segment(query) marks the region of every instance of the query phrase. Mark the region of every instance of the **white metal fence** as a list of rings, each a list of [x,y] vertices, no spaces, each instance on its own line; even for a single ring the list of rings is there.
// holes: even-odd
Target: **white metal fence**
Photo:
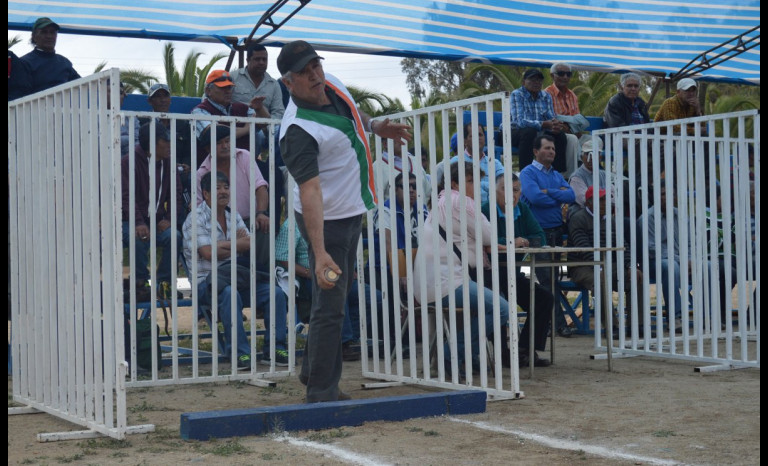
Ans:
[[[369,333],[374,343],[368,348],[363,346],[363,374],[369,377],[397,383],[409,383],[448,388],[481,388],[497,399],[521,397],[517,364],[517,324],[510,333],[500,317],[500,285],[510,293],[509,322],[517,322],[513,275],[514,263],[509,264],[509,277],[499,277],[496,222],[493,218],[493,283],[484,283],[482,275],[478,278],[479,286],[493,289],[495,298],[491,309],[486,309],[483,300],[471,301],[467,292],[462,302],[456,302],[453,292],[438,293],[450,296],[449,306],[428,302],[426,281],[422,279],[420,288],[415,287],[416,274],[426,274],[424,267],[432,267],[438,277],[440,273],[438,261],[416,268],[413,254],[392,255],[388,272],[385,228],[375,228],[377,212],[369,212],[363,236],[368,246],[367,254],[360,250],[357,273],[364,270],[371,285],[367,288],[360,282],[360,308],[364,309],[363,295],[369,303],[370,315],[361,313],[361,335]],[[508,93],[490,95],[389,116],[392,120],[410,123],[414,130],[414,158],[402,157],[402,173],[414,172],[416,178],[418,206],[434,208],[438,199],[438,182],[450,187],[450,169],[438,170],[438,159],[450,160],[451,128],[460,128],[457,132],[459,154],[463,153],[464,142],[463,125],[471,122],[473,134],[477,134],[480,116],[485,116],[488,151],[492,159],[496,149],[501,147],[503,166],[512,167]],[[432,229],[432,241],[425,240],[425,217],[419,214],[417,223],[411,226],[411,206],[405,201],[403,208],[406,221],[405,251],[416,250],[416,238],[421,244],[432,243],[437,257],[438,229]],[[377,176],[383,173],[387,180],[377,179],[378,215],[389,215],[393,231],[397,222],[395,209],[384,210],[385,197],[393,201],[396,195],[395,178],[398,170],[375,171]],[[463,257],[468,256],[467,235],[479,228],[479,222],[470,224],[464,202],[473,202],[463,197],[461,207],[464,214],[458,219]],[[381,163],[383,153],[395,154],[395,142],[376,137],[376,160]],[[512,350],[512,369],[507,376],[502,375],[502,340],[507,340]],[[474,209],[481,213],[480,181],[474,184]],[[464,259],[464,282],[448,284],[451,289],[468,286],[468,264]],[[481,346],[473,367],[472,340],[492,343]],[[496,206],[495,177],[490,175],[490,204]],[[504,121],[495,129],[493,122],[493,110],[502,110]],[[422,155],[427,158],[427,171],[432,174],[425,184],[421,166]],[[457,349],[457,334],[463,332],[466,343],[462,354]],[[482,178],[478,158],[473,161],[474,181]],[[391,251],[398,250],[397,235],[392,233],[389,237]],[[378,243],[381,267],[376,269],[374,245]],[[486,333],[486,319],[492,319],[493,336]],[[471,333],[471,318],[479,322],[476,336]],[[467,192],[463,171],[460,176],[460,192]],[[475,136],[473,140],[473,154],[482,151]],[[511,170],[505,170],[506,185],[511,186]],[[403,179],[403,195],[408,196],[408,179]],[[507,205],[512,205],[511,190],[506,190]],[[447,229],[450,243],[454,234],[449,222]],[[470,120],[464,121],[464,110],[470,110]],[[390,167],[396,164],[390,154]],[[400,286],[400,276],[404,277],[404,285]],[[402,154],[407,154],[407,147],[402,147]],[[371,317],[381,315],[388,316],[381,319]],[[511,215],[508,230],[512,232]],[[417,343],[420,331],[421,343]]]
[[[119,156],[119,121],[106,104],[109,94],[116,103],[119,93],[117,70],[96,74],[11,103],[8,107],[9,148],[10,284],[12,309],[13,399],[33,409],[46,412],[89,428],[90,432],[39,434],[41,441],[101,434],[122,438],[128,433],[153,430],[151,425],[127,426],[125,411],[125,376],[127,367],[123,361],[122,333],[120,276],[121,254],[119,246]],[[9,408],[9,413],[29,410]]]
[[[610,179],[624,179],[622,185],[612,187],[613,198],[609,207],[617,219],[628,218],[629,232],[621,221],[610,235],[618,246],[625,239],[632,262],[642,273],[642,287],[630,289],[632,301],[644,298],[643,316],[634,311],[625,315],[625,302],[620,298],[617,307],[620,331],[618,341],[611,342],[616,355],[649,355],[682,359],[714,365],[705,368],[760,367],[760,134],[760,115],[756,110],[651,124],[595,131],[593,137],[606,139],[604,163]],[[619,296],[623,296],[624,269],[610,264],[607,274],[618,273]],[[691,129],[679,134],[680,123]],[[663,229],[669,232],[670,241],[664,241]],[[603,345],[597,332],[595,346]],[[670,297],[667,303],[662,290]],[[596,329],[601,324],[597,315]],[[661,212],[676,212],[672,216]]]

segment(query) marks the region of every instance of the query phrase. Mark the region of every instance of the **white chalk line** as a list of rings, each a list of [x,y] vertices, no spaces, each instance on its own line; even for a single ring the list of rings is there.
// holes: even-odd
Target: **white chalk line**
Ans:
[[[327,444],[304,440],[293,437],[286,434],[274,437],[277,441],[286,441],[292,445],[298,446],[310,449],[320,450],[348,463],[357,465],[368,466],[386,466],[390,464],[374,457],[366,456]]]
[[[610,459],[618,459],[662,465],[681,465],[681,462],[663,459],[617,452],[600,446],[591,445],[569,440],[558,439],[537,434],[510,429],[484,422],[470,421],[451,417],[447,417],[450,421],[461,423],[468,424],[481,429],[499,433],[509,434],[556,449],[580,451],[597,456],[604,457]]]

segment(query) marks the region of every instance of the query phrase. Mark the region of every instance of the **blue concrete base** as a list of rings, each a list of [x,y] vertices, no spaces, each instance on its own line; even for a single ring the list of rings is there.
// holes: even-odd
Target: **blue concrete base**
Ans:
[[[207,440],[213,438],[221,438],[262,435],[277,431],[297,431],[361,425],[365,422],[385,420],[390,421],[401,421],[413,418],[446,415],[455,415],[485,412],[487,394],[483,391],[475,390],[416,395],[411,395],[320,403],[255,408],[238,410],[185,413],[181,415],[180,434],[183,439]]]

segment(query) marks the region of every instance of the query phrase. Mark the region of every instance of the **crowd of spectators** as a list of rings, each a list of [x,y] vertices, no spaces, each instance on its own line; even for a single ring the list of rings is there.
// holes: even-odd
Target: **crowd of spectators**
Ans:
[[[149,281],[148,259],[151,236],[163,251],[156,275],[159,283],[171,278],[171,237],[182,243],[185,263],[197,262],[200,303],[209,307],[216,296],[228,351],[236,339],[237,367],[253,367],[241,311],[249,299],[245,291],[228,283],[210,284],[213,256],[242,264],[255,235],[257,270],[269,278],[269,229],[276,231],[279,290],[270,290],[268,278],[257,282],[257,308],[275,305],[274,343],[266,332],[264,360],[287,366],[287,294],[297,292],[298,319],[313,326],[300,377],[308,387],[307,401],[342,400],[346,395],[338,389],[339,361],[359,358],[359,335],[350,328],[357,288],[353,263],[362,214],[374,206],[375,195],[384,196],[383,206],[375,215],[374,261],[377,273],[365,284],[377,290],[365,296],[394,295],[409,286],[405,270],[392,270],[394,255],[403,269],[408,253],[417,264],[439,263],[439,268],[424,267],[411,284],[417,289],[426,282],[427,303],[470,300],[473,336],[478,332],[477,311],[483,301],[487,336],[493,334],[493,292],[479,285],[475,274],[465,289],[462,276],[465,265],[484,274],[486,284],[492,282],[487,254],[476,255],[475,243],[487,248],[492,242],[490,218],[496,218],[499,249],[506,247],[505,217],[513,214],[516,247],[561,245],[566,237],[569,246],[593,246],[593,217],[601,216],[601,245],[610,213],[604,210],[614,187],[600,166],[602,142],[583,137],[588,124],[569,85],[574,72],[568,63],[555,63],[550,70],[552,84],[543,90],[544,74],[534,67],[523,72],[523,85],[511,92],[512,143],[518,148],[519,176],[512,174],[512,206],[505,205],[504,164],[486,149],[485,127],[466,123],[462,129],[464,145],[431,179],[419,160],[407,151],[408,127],[383,120],[372,120],[358,110],[342,83],[323,72],[321,59],[310,45],[299,41],[284,46],[278,59],[282,83],[267,74],[268,52],[262,45],[248,47],[246,67],[235,71],[212,70],[205,79],[204,95],[191,114],[282,119],[280,147],[285,166],[296,181],[296,224],[282,221],[282,174],[270,179],[267,163],[258,154],[268,146],[264,125],[237,124],[232,141],[230,127],[205,120],[190,121],[163,117],[140,119],[134,128],[121,128],[123,196],[123,243],[136,249],[136,277],[143,285]],[[33,51],[19,58],[9,51],[9,101],[80,77],[68,59],[54,52],[60,26],[48,18],[38,18],[32,29]],[[555,316],[557,333],[566,338],[572,334],[559,304],[558,280],[551,280],[551,268],[536,269],[536,309],[530,309],[530,278],[515,270],[519,306],[536,314],[535,349],[544,350],[551,306],[558,306]],[[604,124],[610,128],[650,123],[648,106],[640,96],[642,77],[634,72],[620,77],[620,90],[605,107]],[[674,247],[649,244],[652,262],[660,261],[663,300],[679,311],[684,308],[677,232],[661,232],[662,241],[674,242]],[[687,77],[677,83],[677,94],[664,102],[654,118],[657,122],[702,115],[695,81]],[[147,98],[154,113],[168,114],[172,97],[169,86],[160,82],[150,87]],[[364,130],[394,140],[394,145],[372,164]],[[399,310],[379,305],[378,328],[383,328],[386,314],[392,343],[400,329]],[[594,268],[583,266],[569,269],[573,282],[594,291]],[[519,341],[520,363],[547,366],[550,362],[528,351],[527,326]],[[643,274],[632,264],[624,262],[626,289],[639,287]],[[441,185],[434,205],[418,205],[416,192],[430,194],[432,181]],[[510,329],[508,302],[501,296],[499,314],[506,343]],[[655,215],[667,216],[663,187],[661,204],[644,213],[651,227]],[[289,290],[284,279],[289,269],[295,269],[298,290]],[[295,237],[295,264],[289,264],[288,236],[292,229]],[[170,167],[171,132],[175,133],[176,167]],[[464,258],[460,250],[462,228],[470,230]],[[178,231],[171,230],[171,204],[176,202]],[[475,210],[474,183],[478,183],[482,211]],[[457,333],[459,359],[463,358],[464,331]],[[490,179],[495,180],[496,205],[490,205]],[[473,368],[477,366],[478,340],[472,339]],[[504,366],[509,366],[509,348],[502,349]],[[193,147],[198,149],[197,167],[190,160]],[[473,162],[480,166],[480,179],[473,178]],[[277,211],[269,211],[270,195],[276,199]],[[292,95],[286,105],[281,85]],[[196,183],[197,199],[191,199],[192,182]],[[451,227],[453,244],[447,239],[445,228]],[[569,260],[583,260],[583,255],[571,253]],[[394,178],[394,198],[390,197],[390,178]],[[171,177],[176,177],[176,192],[171,192]],[[237,191],[229,192],[231,174]],[[595,169],[600,185],[592,186]],[[361,141],[347,148],[351,137]],[[157,191],[150,196],[150,178]],[[238,315],[229,315],[233,301]],[[270,327],[270,313],[265,313],[265,324]],[[343,152],[343,162],[331,155]],[[134,186],[128,185],[132,166]],[[121,82],[121,105],[126,92]],[[693,136],[693,124],[684,129]],[[380,276],[391,277],[383,286]],[[256,154],[250,153],[253,136]],[[128,226],[133,211],[134,229]],[[191,223],[194,209],[198,225]],[[381,230],[385,245],[378,244]],[[423,236],[415,234],[423,224]]]

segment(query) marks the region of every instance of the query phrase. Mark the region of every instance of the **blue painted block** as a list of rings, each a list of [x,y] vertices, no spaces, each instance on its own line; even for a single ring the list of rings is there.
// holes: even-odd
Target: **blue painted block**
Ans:
[[[211,438],[220,438],[261,435],[276,431],[297,431],[361,425],[365,422],[385,420],[390,421],[400,421],[413,418],[443,415],[453,415],[485,412],[487,394],[483,391],[469,391],[449,392],[321,403],[268,407],[223,411],[185,413],[181,415],[180,435],[184,439],[207,440]]]

